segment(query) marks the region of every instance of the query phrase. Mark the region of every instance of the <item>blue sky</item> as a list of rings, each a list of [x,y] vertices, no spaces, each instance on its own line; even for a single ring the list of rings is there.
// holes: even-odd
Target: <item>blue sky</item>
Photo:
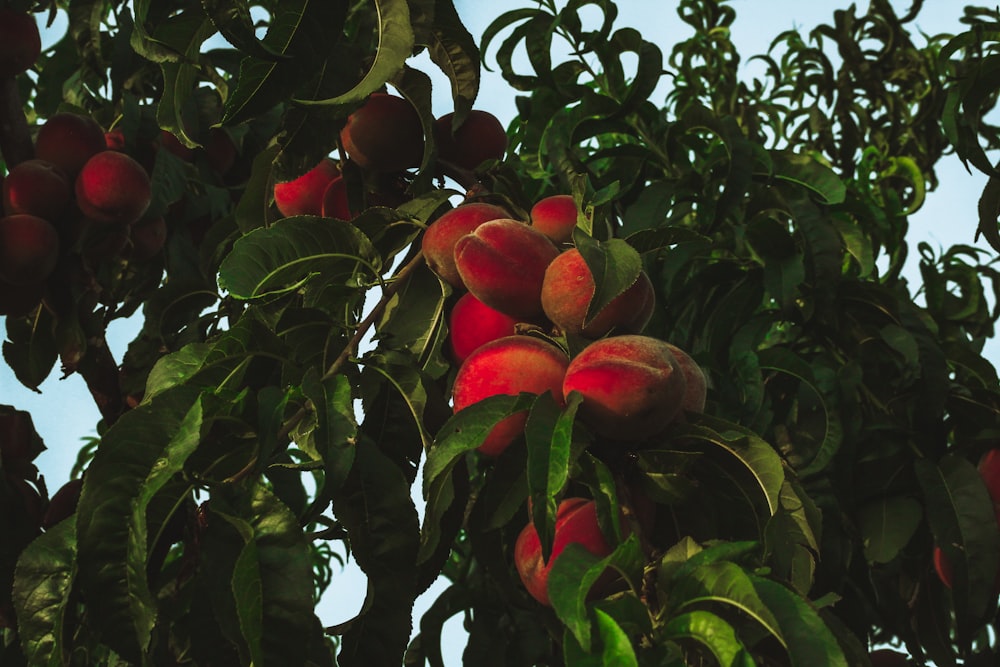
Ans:
[[[60,382],[58,370],[42,385],[42,394],[33,394],[19,385],[6,365],[0,364],[0,402],[31,411],[48,449],[37,461],[52,491],[66,481],[83,437],[93,436],[99,416],[81,378],[74,376]],[[925,240],[938,249],[958,243],[972,244],[977,219],[976,204],[986,179],[980,173],[969,174],[954,156],[946,159],[940,169],[941,186],[929,195],[925,206],[911,217],[911,258],[906,273],[919,283],[915,261],[917,240]],[[745,61],[751,55],[764,52],[775,35],[794,26],[806,30],[820,22],[829,22],[835,9],[846,8],[851,3],[838,0],[734,0],[730,3],[739,13],[731,35]],[[672,3],[665,0],[620,0],[617,27],[637,27],[645,38],[656,41],[666,54],[673,43],[689,34],[687,26],[678,19]],[[327,626],[349,619],[362,607],[365,588],[365,579],[352,563],[344,573],[335,577],[333,587],[338,605],[327,599],[318,611]],[[529,0],[492,2],[477,0],[456,0],[457,9],[470,31],[478,39],[490,21],[501,12],[530,5]],[[514,94],[496,73],[484,72],[482,91],[475,107],[495,113],[506,124],[515,115]],[[927,2],[917,26],[928,34],[960,31],[961,2]],[[137,326],[133,323],[115,323],[108,333],[116,358],[120,359]],[[445,654],[446,665],[461,664],[461,621],[456,617],[447,625],[450,642]],[[435,80],[435,108],[441,114],[448,112],[450,103],[447,84],[439,76]],[[1000,360],[1000,344],[990,341],[986,353],[996,366]],[[420,602],[423,610],[443,588],[443,584],[435,586]],[[902,14],[911,3],[895,1],[891,4]],[[424,59],[415,65],[432,74],[433,67]],[[488,55],[491,63],[495,52],[495,46]],[[983,240],[976,246],[989,249]]]

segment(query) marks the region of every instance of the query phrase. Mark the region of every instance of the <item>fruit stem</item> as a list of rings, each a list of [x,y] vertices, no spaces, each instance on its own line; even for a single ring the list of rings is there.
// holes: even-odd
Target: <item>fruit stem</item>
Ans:
[[[15,76],[0,77],[0,153],[3,157],[8,171],[17,164],[34,157],[34,149],[29,129],[18,90]]]

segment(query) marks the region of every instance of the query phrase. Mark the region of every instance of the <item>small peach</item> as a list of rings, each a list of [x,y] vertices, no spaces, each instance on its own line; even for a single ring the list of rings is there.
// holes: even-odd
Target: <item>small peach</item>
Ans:
[[[323,158],[317,165],[301,176],[293,180],[275,184],[274,189],[274,199],[279,212],[285,217],[300,215],[322,215],[324,193],[331,182],[341,174],[336,162],[328,158]]]
[[[473,232],[462,237],[455,243],[455,264],[466,288],[484,303],[513,317],[531,320],[543,316],[541,297],[542,285],[546,268],[559,254],[558,249],[546,236],[522,222],[508,218],[489,221],[477,227]]]
[[[544,198],[535,203],[530,212],[531,225],[557,243],[565,243],[571,241],[573,232],[577,225],[579,210],[573,197],[569,195],[554,195]]]
[[[350,209],[346,182],[343,177],[338,175],[328,184],[323,195],[322,206],[321,212],[324,217],[330,217],[342,220],[349,221],[355,217],[352,213]]]
[[[451,356],[456,364],[461,365],[471,353],[488,342],[514,334],[518,321],[514,318],[495,310],[484,304],[470,293],[465,293],[454,305],[449,316],[449,333],[448,342]]]
[[[70,180],[74,180],[86,162],[97,154],[108,149],[104,131],[96,121],[88,116],[67,112],[60,112],[52,116],[39,128],[35,143],[35,157],[51,163],[63,171]]]
[[[459,369],[453,385],[453,408],[456,413],[486,398],[497,395],[517,395],[523,392],[538,394],[549,392],[562,403],[561,389],[568,362],[566,355],[556,346],[536,338],[515,335],[498,339],[480,346],[468,357]],[[509,416],[495,425],[478,450],[488,456],[497,456],[523,432],[528,413],[523,412]]]
[[[455,264],[454,248],[460,238],[472,232],[480,225],[491,220],[508,217],[509,213],[499,206],[481,202],[474,202],[458,206],[442,215],[427,228],[422,238],[421,245],[428,267],[454,288],[466,289]]]
[[[126,154],[105,149],[88,160],[77,177],[75,189],[78,207],[90,219],[103,224],[131,224],[139,220],[148,208],[152,199],[152,187],[148,174],[140,164]]]
[[[0,10],[0,77],[14,77],[29,69],[35,62],[40,54],[41,48],[40,34],[36,21],[30,14],[12,9],[4,8]]]
[[[543,309],[550,320],[566,333],[598,339],[613,330],[619,333],[636,333],[644,327],[652,311],[650,305],[655,299],[652,285],[645,272],[641,272],[635,282],[613,300],[584,326],[584,320],[596,288],[593,276],[579,250],[573,248],[564,252],[551,262],[546,270],[542,286],[541,301]]]
[[[147,218],[134,223],[129,229],[129,243],[123,249],[122,255],[133,261],[147,261],[159,253],[165,245],[167,237],[167,227],[165,219],[161,216]]]
[[[341,144],[349,157],[364,169],[382,173],[397,172],[420,165],[424,148],[424,136],[420,116],[410,102],[403,98],[383,93],[375,93],[370,96],[364,105],[350,115],[340,135]]]
[[[3,184],[3,206],[5,214],[27,213],[54,222],[60,218],[69,205],[72,193],[71,186],[62,172],[49,162],[38,159],[31,159],[20,163],[11,169]]]
[[[42,281],[51,274],[57,263],[59,252],[59,238],[56,230],[46,219],[26,214],[16,214],[0,219],[0,279],[13,285],[32,285]]]
[[[687,352],[672,344],[666,344],[674,356],[684,376],[686,383],[685,392],[681,407],[684,412],[703,413],[707,397],[707,382],[706,377],[702,369]]]
[[[579,410],[580,418],[597,433],[608,438],[641,440],[662,432],[680,412],[686,389],[686,379],[668,344],[651,336],[623,335],[598,340],[583,349],[569,364],[563,386],[564,397],[577,390],[584,398]]]
[[[471,110],[458,128],[453,128],[455,113],[449,113],[437,119],[432,126],[439,158],[469,171],[473,170],[487,160],[501,160],[506,152],[508,140],[504,127],[493,114],[480,110]]]

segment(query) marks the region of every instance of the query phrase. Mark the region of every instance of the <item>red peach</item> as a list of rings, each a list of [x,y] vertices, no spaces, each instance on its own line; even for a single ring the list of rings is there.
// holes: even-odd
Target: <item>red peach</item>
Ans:
[[[637,440],[650,437],[664,430],[680,412],[686,389],[686,379],[668,344],[655,338],[636,335],[622,335],[598,340],[586,347],[570,362],[563,385],[564,397],[568,398],[572,391],[579,391],[584,398],[579,410],[580,418],[597,433],[608,438]]]
[[[530,320],[542,317],[541,291],[546,268],[560,254],[555,245],[544,235],[522,222],[508,218],[489,221],[477,227],[473,232],[462,237],[455,243],[455,265],[466,288],[484,303],[513,317]]]
[[[421,245],[428,266],[447,283],[456,288],[466,289],[455,264],[454,248],[460,238],[472,232],[483,223],[496,219],[509,217],[508,211],[498,206],[481,202],[474,202],[461,205],[443,214],[427,228],[422,238]]]
[[[165,219],[161,216],[153,218],[147,218],[139,221],[129,227],[129,244],[124,247],[122,254],[130,260],[137,261],[145,261],[151,259],[163,249],[167,238],[167,227]]]
[[[449,348],[452,358],[457,365],[461,365],[471,353],[486,343],[515,334],[516,319],[491,308],[477,299],[470,293],[465,293],[454,305],[449,316]]]
[[[687,352],[672,344],[666,344],[674,356],[684,376],[686,383],[686,387],[681,409],[686,412],[702,413],[707,399],[707,382],[706,377],[702,369]]]
[[[559,402],[563,402],[560,391],[568,362],[566,355],[556,346],[536,338],[516,335],[498,339],[481,346],[468,357],[459,369],[453,385],[453,406],[456,413],[486,398],[497,395],[517,395],[521,393],[542,394],[549,391]],[[497,456],[523,432],[527,417],[526,411],[502,419],[489,433],[478,449],[487,456]]]
[[[39,128],[35,143],[35,157],[50,162],[63,171],[70,180],[74,179],[89,159],[107,149],[107,142],[103,129],[95,120],[87,116],[66,112],[62,112],[53,115]]]
[[[300,215],[322,215],[324,193],[331,182],[341,174],[337,163],[328,158],[324,158],[321,162],[304,174],[291,181],[274,184],[274,195],[275,203],[280,213],[285,217]]]
[[[466,170],[471,171],[487,160],[501,160],[506,152],[508,140],[504,127],[493,114],[480,110],[471,110],[458,128],[453,128],[455,113],[449,113],[437,119],[432,126],[439,159],[449,162]]]
[[[26,214],[16,214],[0,219],[0,280],[15,285],[32,285],[43,281],[55,268],[58,259],[59,247],[59,238],[56,229],[46,219]]]
[[[148,208],[152,198],[152,189],[150,179],[144,168],[136,161],[127,155],[116,151],[106,150],[88,160],[77,177],[75,189],[78,207],[90,219],[103,224],[131,224],[139,220]]]
[[[0,10],[0,77],[14,77],[29,69],[35,62],[40,54],[41,48],[40,33],[35,19],[28,13],[5,8]]]
[[[579,215],[579,210],[573,197],[569,195],[554,195],[544,198],[535,203],[530,212],[531,225],[540,231],[557,243],[569,242],[576,227]]]
[[[25,213],[38,216],[53,222],[58,220],[69,205],[71,198],[71,187],[64,174],[49,162],[38,159],[31,159],[20,163],[11,169],[3,184],[3,198],[4,210],[7,215]]]
[[[49,500],[48,506],[41,520],[41,526],[47,530],[70,516],[76,511],[82,488],[83,482],[82,478],[78,478],[69,481],[58,489]]]
[[[595,556],[604,557],[613,552],[613,546],[608,544],[599,527],[595,501],[582,498],[567,498],[560,503],[557,509],[554,538],[550,557],[547,563],[543,561],[541,542],[533,524],[529,522],[519,535],[514,547],[514,562],[522,582],[530,595],[543,605],[551,606],[547,588],[548,577],[555,562],[569,544],[579,544]]]
[[[424,148],[424,140],[422,124],[416,109],[405,99],[384,93],[377,93],[371,95],[363,105],[349,116],[340,136],[341,143],[348,157],[364,169],[382,173],[397,172],[420,165]]]
[[[187,146],[180,141],[174,134],[165,129],[160,131],[160,146],[184,161],[189,162],[193,161],[195,154],[195,149]]]
[[[328,184],[323,195],[321,211],[323,216],[335,218],[342,220],[349,221],[355,217],[352,213],[350,209],[346,182],[342,176],[337,176]]]
[[[585,317],[596,288],[592,274],[578,249],[572,248],[562,253],[550,263],[546,270],[542,286],[541,299],[542,307],[549,319],[566,333],[598,339],[613,330],[619,333],[636,333],[645,326],[652,311],[650,304],[655,300],[652,284],[645,272],[641,272],[634,283],[614,299],[584,326]]]

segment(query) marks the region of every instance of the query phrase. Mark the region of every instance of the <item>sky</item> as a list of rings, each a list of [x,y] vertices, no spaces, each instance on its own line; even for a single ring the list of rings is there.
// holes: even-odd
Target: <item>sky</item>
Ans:
[[[0,363],[0,402],[30,411],[48,450],[36,460],[52,492],[67,480],[83,438],[94,436],[99,415],[81,378],[74,376],[60,381],[57,368],[37,395],[21,387],[5,364]],[[911,251],[906,273],[915,282],[920,282],[915,262],[917,241],[925,240],[938,250],[959,243],[972,245],[977,218],[976,204],[987,179],[977,172],[970,174],[953,155],[941,164],[939,190],[930,193],[923,208],[911,217]],[[751,55],[765,52],[772,38],[786,29],[797,28],[805,31],[821,22],[830,22],[834,10],[849,7],[849,2],[837,0],[731,0],[738,16],[731,35],[744,61]],[[667,53],[674,42],[690,34],[668,0],[619,0],[617,27],[633,26]],[[351,560],[343,573],[336,574],[331,590],[317,611],[325,626],[351,619],[363,605],[366,578]],[[533,5],[529,0],[454,0],[460,16],[477,41],[491,20],[505,11]],[[475,106],[492,112],[506,124],[515,116],[514,94],[496,72],[483,72],[482,90]],[[961,3],[950,0],[928,0],[916,25],[927,34],[960,31]],[[461,665],[462,634],[460,617],[455,617],[446,625],[444,658],[446,665]],[[135,322],[115,322],[107,334],[115,357],[119,360],[138,326]],[[451,110],[447,81],[435,75],[434,106],[439,115]],[[439,581],[418,602],[414,622],[447,584]],[[986,355],[996,367],[1000,361],[1000,344],[993,340],[987,344]],[[434,67],[424,58],[413,65],[434,76]],[[895,1],[891,4],[902,14],[911,3]],[[487,56],[489,63],[495,63],[496,41]],[[52,44],[54,34],[43,35],[43,44]],[[658,88],[652,100],[661,101],[663,94]],[[990,250],[981,239],[975,246]],[[63,20],[55,25],[56,33],[65,24]]]

